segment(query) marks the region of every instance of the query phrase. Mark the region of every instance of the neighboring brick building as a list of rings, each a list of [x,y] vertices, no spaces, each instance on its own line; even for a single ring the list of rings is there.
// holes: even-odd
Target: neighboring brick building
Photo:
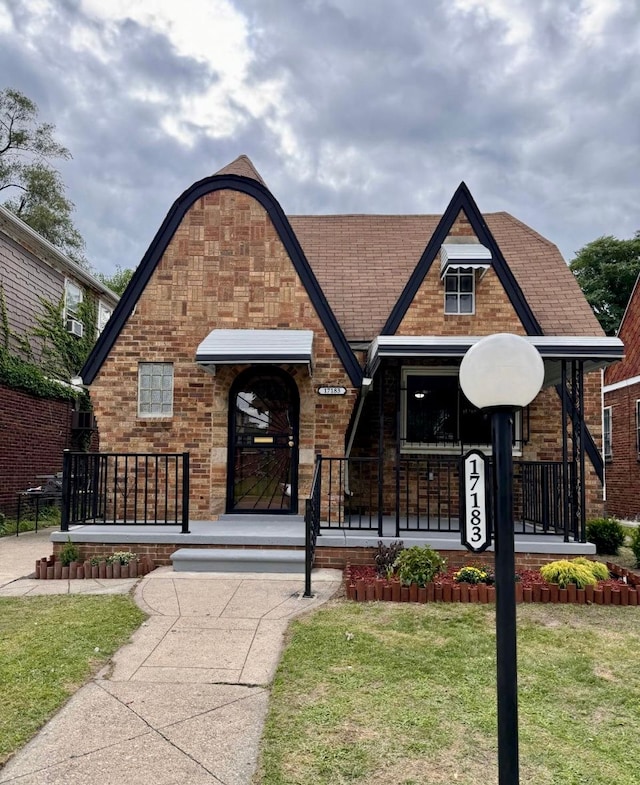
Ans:
[[[640,519],[640,287],[637,280],[617,333],[625,347],[625,358],[620,362],[605,369],[603,385],[603,426],[605,430],[604,449],[606,485],[606,514],[626,519]]]
[[[63,315],[67,329],[76,337],[86,329],[76,312],[83,299],[91,298],[95,302],[98,328],[103,328],[120,298],[62,253],[12,213],[0,206],[0,292],[2,319],[0,339],[2,350],[39,365],[43,359],[43,341],[33,334],[37,326],[37,315],[43,313],[43,299],[55,304],[65,299]],[[82,422],[73,413],[73,404],[65,398],[44,398],[33,395],[11,384],[0,375],[0,511],[12,513],[15,506],[17,493],[37,484],[39,476],[61,472],[63,450],[73,448],[78,441],[78,427]]]
[[[622,344],[604,334],[556,247],[507,213],[481,215],[464,183],[459,187],[443,216],[286,216],[246,156],[191,187],[173,205],[82,372],[93,402],[104,449],[116,452],[191,452],[191,518],[207,520],[226,512],[299,512],[310,492],[316,456],[351,459],[323,465],[323,515],[335,514],[341,522],[396,514],[411,529],[420,518],[440,530],[458,525],[457,456],[473,445],[489,451],[489,421],[462,396],[457,379],[461,356],[482,335],[507,331],[529,336],[545,360],[545,388],[529,408],[517,415],[514,430],[518,508],[525,528],[580,538],[585,516],[602,514],[600,367],[622,355]]]

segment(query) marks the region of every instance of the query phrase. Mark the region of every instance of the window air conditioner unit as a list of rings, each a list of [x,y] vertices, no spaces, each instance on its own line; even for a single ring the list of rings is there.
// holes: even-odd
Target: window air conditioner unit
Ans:
[[[78,337],[82,337],[84,330],[84,326],[82,322],[73,318],[68,318],[66,321],[66,328],[68,332]]]

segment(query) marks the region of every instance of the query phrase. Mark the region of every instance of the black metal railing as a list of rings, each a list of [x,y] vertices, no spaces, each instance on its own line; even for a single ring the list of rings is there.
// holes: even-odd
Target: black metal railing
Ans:
[[[189,453],[172,454],[122,453],[79,453],[66,451],[63,458],[62,511],[61,529],[66,532],[72,524],[180,525],[183,534],[189,531]]]
[[[311,573],[315,556],[316,542],[320,532],[322,482],[321,463],[321,458],[317,455],[314,471],[310,496],[306,501],[305,510],[305,586],[304,597],[311,597]]]
[[[318,456],[323,491],[319,506],[323,528],[376,530],[380,536],[394,529],[397,537],[401,531],[460,532],[460,456],[431,455],[427,456],[404,456],[394,461],[380,461],[376,458],[344,457],[339,458]],[[571,463],[516,460],[514,464],[514,529],[516,533],[538,535],[561,535],[579,540],[584,540],[583,526],[571,500],[575,481],[575,468]]]

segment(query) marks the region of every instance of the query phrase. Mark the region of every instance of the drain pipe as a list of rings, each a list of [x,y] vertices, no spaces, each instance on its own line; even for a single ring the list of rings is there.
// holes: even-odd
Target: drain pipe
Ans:
[[[365,399],[373,388],[373,379],[368,377],[363,377],[362,384],[358,404],[345,453],[346,462],[345,463],[345,496],[353,496],[349,486],[349,471],[348,462],[359,422]]]

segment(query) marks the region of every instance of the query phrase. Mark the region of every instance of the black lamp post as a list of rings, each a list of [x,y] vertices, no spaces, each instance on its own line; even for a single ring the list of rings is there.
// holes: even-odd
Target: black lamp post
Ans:
[[[495,552],[497,676],[498,757],[499,785],[516,785],[519,781],[518,743],[517,676],[514,532],[513,525],[513,468],[512,453],[513,419],[516,408],[527,406],[536,396],[541,389],[544,377],[543,361],[535,347],[524,338],[510,334],[495,334],[479,340],[464,356],[460,369],[460,383],[465,396],[479,408],[490,410],[492,418],[493,483]]]

